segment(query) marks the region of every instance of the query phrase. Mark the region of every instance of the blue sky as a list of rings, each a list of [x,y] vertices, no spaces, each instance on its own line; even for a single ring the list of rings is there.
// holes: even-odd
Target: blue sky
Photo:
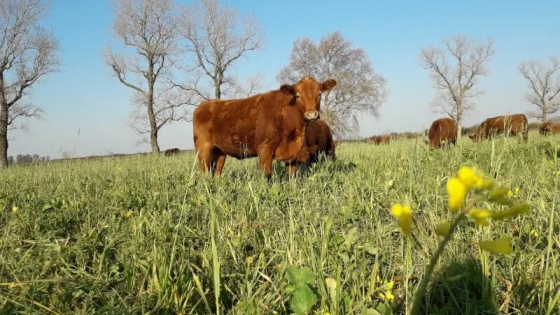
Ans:
[[[465,117],[465,125],[472,125],[487,117],[516,112],[524,113],[533,109],[523,98],[528,89],[517,68],[520,61],[531,59],[547,62],[550,55],[560,56],[560,0],[523,1],[519,0],[467,1],[415,0],[355,1],[295,0],[273,1],[251,0],[221,0],[222,4],[235,7],[242,13],[254,14],[266,31],[265,50],[250,53],[237,64],[234,70],[241,79],[259,71],[264,74],[269,89],[277,88],[279,84],[274,79],[281,68],[286,65],[295,39],[309,37],[318,42],[321,37],[330,32],[339,31],[357,47],[363,48],[368,54],[376,70],[387,78],[390,95],[380,110],[381,116],[378,120],[365,116],[360,121],[361,137],[390,132],[420,131],[441,115],[431,113],[429,105],[435,93],[427,70],[422,69],[418,63],[421,47],[440,45],[442,39],[459,33],[475,38],[493,37],[496,41],[496,52],[489,64],[489,75],[479,79],[479,88],[486,92],[479,100],[476,110]],[[62,66],[60,72],[49,75],[33,88],[33,101],[44,109],[47,115],[41,120],[29,121],[29,131],[11,133],[14,138],[10,143],[9,155],[31,153],[58,159],[65,150],[78,156],[149,151],[149,144],[136,145],[137,137],[126,124],[132,108],[130,101],[131,91],[109,75],[109,70],[103,62],[101,50],[111,42],[112,7],[109,0],[83,1],[53,0],[50,14],[43,24],[53,30],[60,41]],[[181,122],[162,129],[160,136],[161,150],[174,147],[184,149],[193,148],[192,123]]]

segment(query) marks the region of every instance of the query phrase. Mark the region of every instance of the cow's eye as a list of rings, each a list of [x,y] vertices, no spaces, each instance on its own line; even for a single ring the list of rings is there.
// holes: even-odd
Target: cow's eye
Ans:
[[[300,97],[300,95],[298,94],[296,94],[296,98],[299,99]]]

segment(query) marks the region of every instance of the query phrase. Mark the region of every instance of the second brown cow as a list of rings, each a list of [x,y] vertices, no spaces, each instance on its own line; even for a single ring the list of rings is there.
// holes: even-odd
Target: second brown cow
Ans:
[[[513,114],[511,115],[498,116],[486,119],[476,130],[474,134],[469,135],[469,138],[475,142],[477,142],[483,139],[487,139],[503,133],[510,136],[515,136],[521,134],[526,142],[528,139],[528,122],[527,117],[523,114]]]
[[[390,143],[391,137],[388,135],[385,135],[381,136],[372,136],[367,139],[377,145],[386,144]]]
[[[322,155],[334,161],[336,159],[335,150],[336,144],[333,138],[332,132],[328,124],[324,121],[319,119],[315,121],[311,121],[307,123],[306,132],[306,144],[310,154],[307,163],[312,164],[319,162],[320,156]]]
[[[560,123],[551,122],[547,122],[542,124],[541,124],[539,128],[539,133],[546,136],[547,135],[560,133]]]
[[[457,135],[457,127],[456,123],[453,119],[447,118],[441,118],[437,119],[432,123],[428,133],[429,140],[426,140],[426,142],[430,147],[435,148],[441,148],[443,140],[450,144],[456,145]]]

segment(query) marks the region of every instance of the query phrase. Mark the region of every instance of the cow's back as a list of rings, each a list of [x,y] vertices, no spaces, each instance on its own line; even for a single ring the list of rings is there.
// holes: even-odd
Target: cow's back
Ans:
[[[193,118],[195,145],[198,137],[206,136],[208,144],[216,147],[228,155],[238,158],[252,157],[257,155],[256,149],[257,145],[256,136],[258,123],[263,121],[263,113],[267,103],[260,102],[265,94],[260,94],[244,99],[223,100],[219,99],[211,100],[202,102],[193,114]]]

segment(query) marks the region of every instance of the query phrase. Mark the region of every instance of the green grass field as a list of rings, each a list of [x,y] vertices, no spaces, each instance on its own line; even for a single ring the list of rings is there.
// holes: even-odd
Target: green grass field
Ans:
[[[462,165],[475,165],[502,185],[511,188],[511,199],[531,204],[531,213],[479,228],[467,220],[459,228],[440,259],[423,304],[422,314],[560,314],[560,222],[557,217],[560,200],[560,163],[552,149],[560,146],[560,137],[542,137],[532,131],[528,145],[511,137],[475,144],[465,137],[452,150],[429,150],[422,140],[399,140],[382,147],[364,143],[341,143],[337,148],[338,161],[316,166],[309,174],[288,181],[280,163],[276,164],[271,185],[266,182],[254,159],[239,161],[228,157],[223,176],[213,180],[200,173],[193,154],[109,158],[90,161],[66,161],[0,170],[0,314],[289,314],[311,306],[310,314],[405,314],[440,238],[433,232],[436,225],[453,214],[447,208],[446,182]],[[392,203],[411,202],[414,220],[412,238],[406,239],[390,211]],[[476,241],[512,235],[514,254],[497,255],[479,251]]]

